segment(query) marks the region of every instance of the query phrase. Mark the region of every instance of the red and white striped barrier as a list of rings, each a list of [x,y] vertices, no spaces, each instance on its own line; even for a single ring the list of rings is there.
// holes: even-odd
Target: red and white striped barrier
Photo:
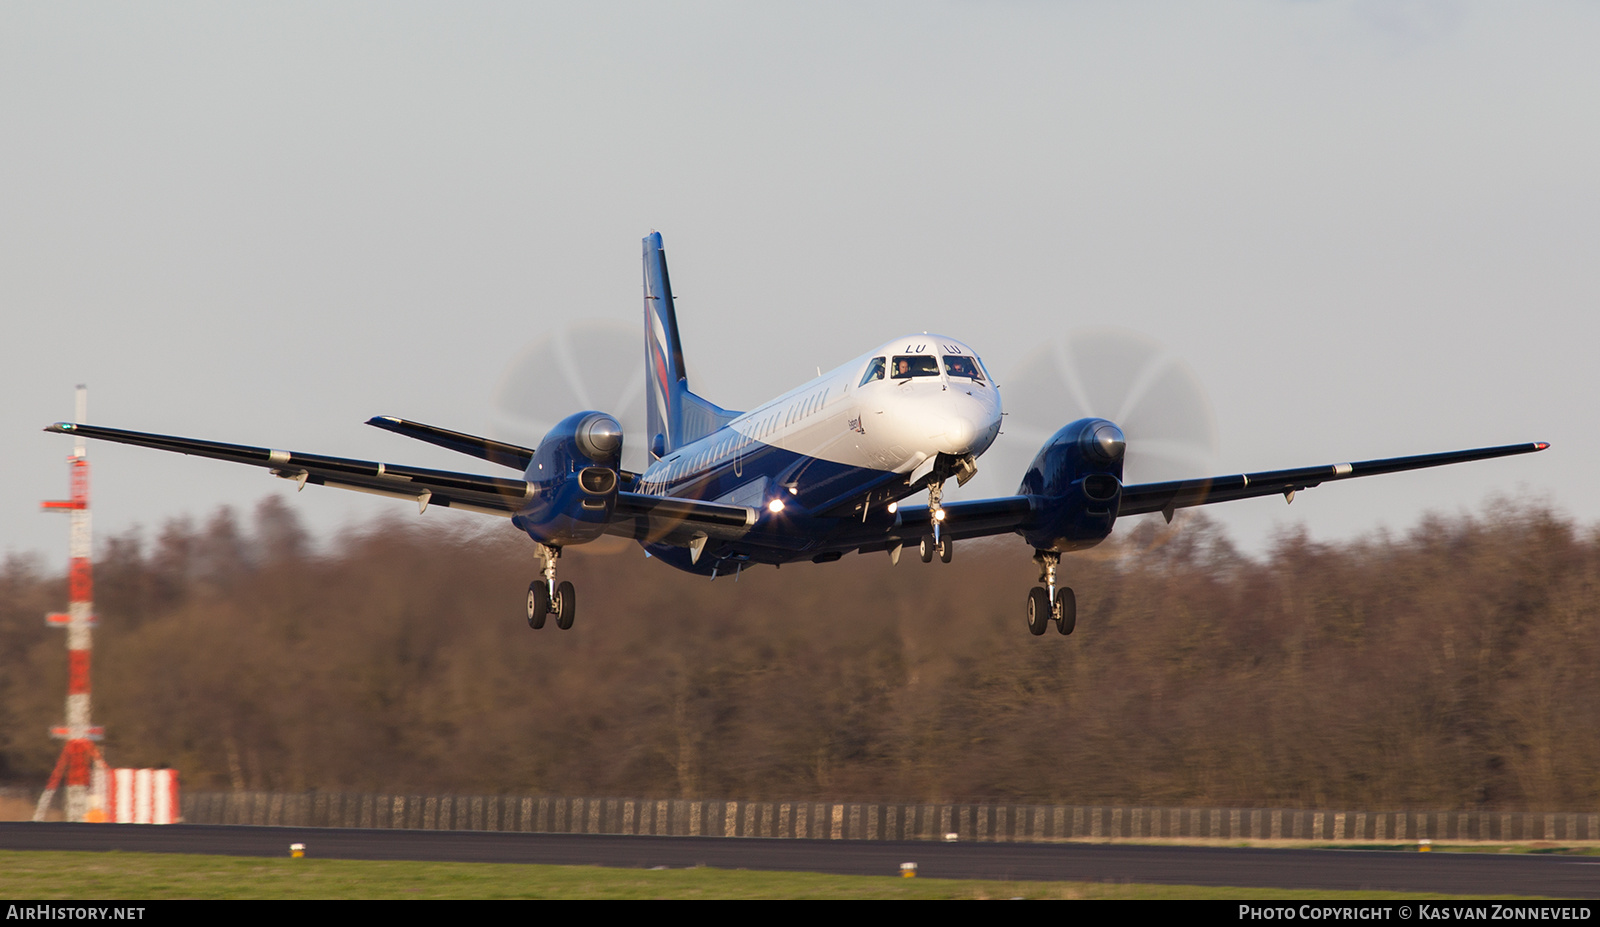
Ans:
[[[112,770],[108,799],[108,819],[114,823],[159,824],[177,823],[179,819],[179,788],[177,771],[170,769],[147,769],[117,768]]]

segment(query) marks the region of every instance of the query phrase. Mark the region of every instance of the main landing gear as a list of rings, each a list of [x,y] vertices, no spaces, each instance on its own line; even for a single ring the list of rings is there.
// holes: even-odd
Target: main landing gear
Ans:
[[[1063,635],[1071,634],[1075,628],[1076,618],[1075,594],[1070,587],[1056,588],[1056,574],[1061,555],[1052,551],[1036,551],[1034,560],[1041,565],[1040,581],[1047,584],[1043,587],[1035,587],[1029,592],[1027,622],[1029,632],[1036,636],[1043,635],[1053,620],[1056,624],[1058,632]]]
[[[530,628],[537,630],[543,627],[548,616],[555,615],[557,627],[564,630],[571,628],[575,618],[576,608],[575,590],[571,583],[564,581],[557,584],[555,578],[555,562],[561,552],[559,548],[540,544],[538,554],[544,564],[541,577],[529,584],[527,603],[527,620]]]

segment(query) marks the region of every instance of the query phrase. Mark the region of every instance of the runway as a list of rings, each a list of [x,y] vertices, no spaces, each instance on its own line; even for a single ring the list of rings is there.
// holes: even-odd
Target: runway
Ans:
[[[1482,854],[1090,844],[945,843],[552,834],[185,825],[152,826],[43,823],[0,823],[0,849],[190,853],[243,856],[287,856],[290,843],[305,843],[309,857],[607,866],[629,868],[710,866],[715,868],[821,872],[854,875],[898,875],[902,862],[916,862],[921,877],[1124,882],[1489,895],[1600,899],[1600,857],[1512,854]]]

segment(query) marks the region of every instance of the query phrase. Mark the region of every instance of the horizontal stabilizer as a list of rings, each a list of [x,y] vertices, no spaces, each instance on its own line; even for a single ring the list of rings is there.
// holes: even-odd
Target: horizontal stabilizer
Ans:
[[[528,468],[534,454],[534,450],[516,445],[387,416],[377,416],[368,420],[366,424],[472,456],[522,472]]]

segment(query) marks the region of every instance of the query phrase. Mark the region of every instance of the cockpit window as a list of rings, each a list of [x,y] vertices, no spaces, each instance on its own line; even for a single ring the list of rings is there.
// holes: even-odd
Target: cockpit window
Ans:
[[[884,379],[886,365],[884,357],[875,357],[868,365],[864,375],[858,385],[858,388],[865,385],[871,381]]]
[[[903,355],[893,357],[891,378],[900,379],[915,377],[935,377],[939,375],[938,363],[935,357],[923,355]]]
[[[944,359],[947,376],[971,379],[982,383],[986,379],[975,358],[955,355],[947,355]]]

